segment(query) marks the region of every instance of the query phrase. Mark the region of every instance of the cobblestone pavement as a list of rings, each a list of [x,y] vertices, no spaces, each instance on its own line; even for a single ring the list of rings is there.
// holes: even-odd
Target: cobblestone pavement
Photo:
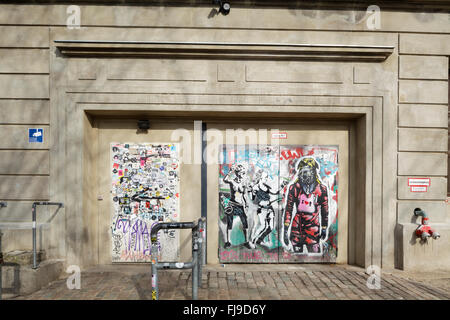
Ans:
[[[360,300],[446,300],[450,299],[450,291],[389,273],[383,273],[381,280],[381,290],[369,289],[366,284],[369,276],[364,273],[364,269],[350,266],[322,265],[257,265],[235,265],[223,267],[219,266],[204,266],[201,288],[198,295],[200,300],[206,299],[211,300],[258,300],[262,299],[273,300]],[[124,300],[151,299],[151,279],[149,266],[99,266],[82,272],[80,290],[68,290],[65,278],[54,282],[48,286],[30,295],[16,297],[13,299],[65,299],[102,300],[119,299]],[[171,299],[180,300],[191,299],[191,270],[160,270],[160,299]]]

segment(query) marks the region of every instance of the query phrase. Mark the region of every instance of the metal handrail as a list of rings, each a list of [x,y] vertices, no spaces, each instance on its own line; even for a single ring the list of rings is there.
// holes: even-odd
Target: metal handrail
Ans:
[[[32,267],[33,269],[37,269],[38,265],[37,264],[37,254],[36,235],[36,207],[39,205],[56,205],[58,206],[58,210],[56,212],[61,208],[64,208],[64,204],[59,202],[33,202],[32,207],[32,233],[33,259],[33,263]],[[55,213],[53,216],[57,215]]]
[[[2,243],[2,238],[3,234],[0,228],[0,300],[2,300],[2,266],[4,262],[3,260]],[[7,206],[7,202],[0,202],[0,208],[8,207]]]
[[[204,251],[206,247],[202,245],[206,236],[206,218],[202,217],[196,222],[185,222],[163,223],[159,223],[153,226],[151,230],[151,255],[152,259],[151,263],[152,283],[152,300],[159,300],[158,273],[157,269],[192,269],[192,299],[197,301],[199,277],[201,278],[202,270],[202,257],[199,258],[199,250],[201,256],[204,255]],[[158,254],[157,233],[162,229],[192,229],[192,261],[183,263],[177,263],[173,262],[165,263],[158,263]]]
[[[56,214],[59,209],[64,207],[64,203],[54,202],[33,202],[32,207],[32,229],[33,237],[32,241],[33,249],[33,264],[32,268],[37,269],[37,257],[36,234],[36,207],[39,205],[57,205],[58,209],[53,216],[49,221],[51,221]],[[3,258],[2,247],[2,238],[3,234],[0,229],[0,301],[2,298],[2,271]],[[6,202],[0,202],[0,208],[8,207]]]

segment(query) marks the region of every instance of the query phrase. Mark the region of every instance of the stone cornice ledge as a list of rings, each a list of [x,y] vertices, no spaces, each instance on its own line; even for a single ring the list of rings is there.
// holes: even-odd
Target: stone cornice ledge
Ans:
[[[293,44],[271,43],[245,43],[223,42],[173,42],[151,41],[114,41],[92,40],[54,40],[55,45],[63,56],[74,57],[136,57],[182,59],[217,59],[262,60],[310,60],[333,61],[351,61],[380,62],[386,60],[394,50],[393,46],[350,45],[328,44]]]

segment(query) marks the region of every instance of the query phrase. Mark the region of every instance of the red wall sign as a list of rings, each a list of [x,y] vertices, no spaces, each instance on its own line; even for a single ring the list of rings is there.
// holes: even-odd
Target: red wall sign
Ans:
[[[430,187],[431,182],[430,178],[408,178],[408,186],[410,187],[410,191],[413,192],[427,192],[429,185]]]

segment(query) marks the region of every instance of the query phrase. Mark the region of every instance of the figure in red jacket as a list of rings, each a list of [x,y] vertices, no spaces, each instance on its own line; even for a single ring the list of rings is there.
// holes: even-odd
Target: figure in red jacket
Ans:
[[[319,166],[315,159],[311,157],[304,157],[298,162],[296,177],[294,181],[288,188],[288,192],[284,215],[284,242],[288,246],[290,241],[295,252],[299,253],[303,253],[303,246],[306,245],[307,251],[313,253],[318,253],[321,251],[320,244],[320,239],[325,240],[327,236],[328,220],[329,209],[328,208],[328,192],[327,188],[321,181],[319,175]],[[287,233],[293,219],[292,223],[290,235]],[[295,216],[291,218],[295,208]]]

